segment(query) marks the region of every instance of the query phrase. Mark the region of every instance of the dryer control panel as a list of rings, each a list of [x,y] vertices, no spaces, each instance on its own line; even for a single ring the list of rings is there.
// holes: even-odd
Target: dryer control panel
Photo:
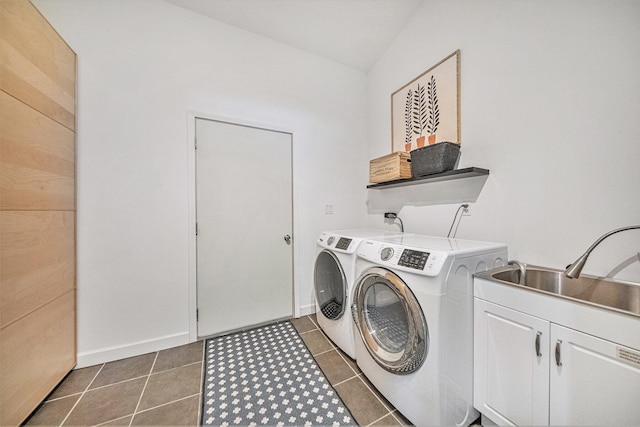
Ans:
[[[317,245],[325,249],[329,249],[339,253],[354,254],[359,244],[362,239],[346,237],[331,233],[327,232],[323,232],[317,239]]]
[[[382,266],[428,276],[436,276],[440,274],[443,266],[447,258],[447,253],[442,251],[430,250],[422,250],[415,248],[411,248],[401,245],[392,244],[385,242],[379,242],[370,240],[366,240],[360,246],[357,252],[359,257],[370,261]]]
[[[346,250],[350,249],[349,248],[350,243],[351,245],[352,239],[344,237],[340,237],[335,247],[338,249]]]

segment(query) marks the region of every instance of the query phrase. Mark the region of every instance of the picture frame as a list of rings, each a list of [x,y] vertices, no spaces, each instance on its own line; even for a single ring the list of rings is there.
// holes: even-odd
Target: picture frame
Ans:
[[[392,152],[403,151],[407,152],[427,145],[445,141],[460,144],[460,49],[452,53],[396,91],[391,96]]]

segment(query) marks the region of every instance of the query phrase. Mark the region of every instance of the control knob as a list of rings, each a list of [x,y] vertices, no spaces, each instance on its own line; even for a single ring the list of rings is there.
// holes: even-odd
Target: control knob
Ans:
[[[381,254],[381,258],[383,261],[387,261],[388,260],[393,256],[394,252],[393,248],[389,247],[386,247],[382,249]]]

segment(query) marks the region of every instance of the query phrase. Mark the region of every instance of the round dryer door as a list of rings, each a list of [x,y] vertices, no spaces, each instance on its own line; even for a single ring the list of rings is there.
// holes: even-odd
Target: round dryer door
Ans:
[[[420,305],[409,287],[393,272],[379,267],[367,269],[359,279],[355,289],[352,313],[364,345],[377,363],[387,371],[397,374],[409,374],[418,369],[427,357],[429,340],[427,324]]]
[[[324,250],[317,255],[314,273],[314,284],[316,300],[322,314],[327,318],[333,320],[339,319],[344,315],[346,302],[347,282],[342,266],[339,261],[333,253],[329,251]]]

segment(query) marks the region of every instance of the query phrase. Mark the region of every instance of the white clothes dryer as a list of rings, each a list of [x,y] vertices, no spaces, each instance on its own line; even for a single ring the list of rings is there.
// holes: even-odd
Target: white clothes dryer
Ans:
[[[343,351],[351,358],[355,358],[352,318],[349,311],[351,306],[353,285],[356,277],[355,273],[356,251],[361,242],[366,238],[397,235],[402,233],[389,231],[370,229],[353,229],[349,230],[326,231],[321,233],[317,240],[318,251],[315,263],[314,276],[314,286],[316,306],[316,314],[319,325],[327,336]]]
[[[503,244],[415,235],[368,239],[359,246],[352,309],[357,364],[374,386],[406,417],[416,426],[431,425],[467,426],[477,418],[478,413],[472,406],[473,372],[473,274],[507,264],[507,246]]]

